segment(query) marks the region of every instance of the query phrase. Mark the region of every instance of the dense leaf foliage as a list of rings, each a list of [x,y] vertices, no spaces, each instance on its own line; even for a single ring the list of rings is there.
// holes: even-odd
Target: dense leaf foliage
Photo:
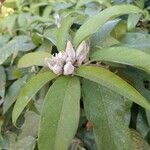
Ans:
[[[149,36],[150,28],[150,5],[149,0],[2,0],[0,4],[0,116],[0,149],[10,150],[150,150],[150,137],[150,34]]]

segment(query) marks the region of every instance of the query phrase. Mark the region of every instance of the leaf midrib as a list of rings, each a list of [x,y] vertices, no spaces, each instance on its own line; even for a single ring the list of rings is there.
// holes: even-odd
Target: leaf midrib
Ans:
[[[103,111],[106,117],[106,119],[108,127],[109,133],[112,133],[110,129],[111,129],[110,125],[109,124],[109,114],[107,114],[105,103],[103,99],[101,89],[99,84],[98,83],[99,93],[100,91],[101,100],[103,104],[104,108],[103,106],[104,111]],[[112,137],[112,134],[108,134],[110,135],[110,139],[115,139]],[[114,141],[115,140],[112,140],[112,141],[116,148],[116,145]]]
[[[62,119],[62,117],[61,116],[63,115],[60,115],[60,117],[58,121],[58,124],[56,130],[57,128],[56,132],[55,141],[54,147],[55,149],[57,142],[56,144],[56,140],[59,135],[58,134],[58,130],[60,127],[59,121],[60,123]],[[62,103],[62,107],[60,113],[60,114],[62,114],[64,110],[63,107],[66,101],[65,101],[67,93],[69,89],[69,88],[66,88],[64,95],[64,99]],[[66,81],[68,82],[66,86],[67,87],[68,87],[69,83],[70,85],[71,80]]]

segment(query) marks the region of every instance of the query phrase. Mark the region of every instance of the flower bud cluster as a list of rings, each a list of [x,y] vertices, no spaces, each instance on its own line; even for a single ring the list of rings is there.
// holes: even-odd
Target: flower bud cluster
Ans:
[[[56,74],[61,75],[59,74],[69,75],[73,74],[75,67],[80,66],[83,62],[87,60],[87,56],[89,52],[89,48],[85,41],[82,42],[78,47],[76,51],[74,49],[70,41],[67,42],[66,50],[63,52],[61,52],[57,53],[50,58],[46,58],[45,61],[46,65]]]

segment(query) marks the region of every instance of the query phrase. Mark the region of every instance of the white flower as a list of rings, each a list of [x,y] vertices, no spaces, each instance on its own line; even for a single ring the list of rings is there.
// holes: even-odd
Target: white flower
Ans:
[[[60,73],[61,75],[63,71],[63,67],[57,64],[56,63],[53,67],[52,71],[56,74],[60,75]]]
[[[45,64],[52,70],[55,64],[55,61],[54,60],[49,58],[45,58]]]
[[[59,74],[69,75],[73,74],[75,67],[76,66],[80,66],[87,58],[87,56],[89,52],[89,48],[84,40],[79,46],[78,45],[77,51],[75,51],[70,41],[68,41],[66,46],[66,50],[63,52],[61,52],[57,53],[50,58],[46,58],[45,61],[46,65],[56,74],[61,75]]]
[[[70,61],[68,62],[64,65],[64,75],[68,75],[73,74],[74,70],[75,67],[74,67]]]

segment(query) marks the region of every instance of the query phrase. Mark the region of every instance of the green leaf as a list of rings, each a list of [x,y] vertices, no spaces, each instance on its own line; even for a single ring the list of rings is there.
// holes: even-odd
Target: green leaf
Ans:
[[[49,29],[48,29],[44,31],[44,35],[43,36],[50,41],[51,41],[51,44],[52,42],[55,46],[57,41],[56,38],[57,40],[57,35],[58,29],[56,28],[51,28]]]
[[[48,6],[50,5],[46,6],[46,7],[43,12],[42,16],[45,18],[49,18],[50,13],[51,15],[52,10],[52,6]]]
[[[59,29],[58,28],[57,37],[57,47],[59,51],[64,51],[65,50],[65,46],[68,39],[68,33],[71,26],[76,18],[74,17],[71,16],[73,15],[69,15],[65,18],[64,18]]]
[[[6,77],[5,70],[3,66],[0,66],[0,98],[1,96],[0,100],[2,98],[3,100],[5,93],[6,79]],[[1,105],[1,104],[0,103],[0,105]]]
[[[2,24],[1,29],[2,27],[2,31],[7,31],[11,34],[9,35],[13,35],[15,33],[17,26],[16,25],[17,15],[15,14],[11,14],[13,15],[10,15],[6,17],[5,16],[1,22]]]
[[[128,31],[132,31],[136,26],[141,16],[141,14],[130,14],[128,17],[127,27]]]
[[[18,137],[18,139],[20,139],[24,138],[28,136],[32,136],[32,137],[36,138],[38,133],[38,128],[40,116],[34,112],[33,111],[29,111],[25,113],[25,121],[21,128],[21,132]],[[33,129],[33,125],[34,123],[34,127]]]
[[[80,106],[80,83],[78,78],[74,77],[68,77],[62,76],[54,82],[54,83],[50,88],[48,92],[44,101],[43,109],[42,109],[40,125],[39,134],[39,138],[38,142],[39,148],[41,150],[46,150],[50,149],[55,150],[67,150],[68,146],[75,134],[78,127],[79,118]]]
[[[91,2],[99,2],[99,0],[79,0],[77,3],[76,8],[78,9],[84,5],[85,5]]]
[[[83,98],[84,106],[87,118],[92,124],[96,142],[97,144],[97,148],[100,150],[100,149],[105,150],[111,150],[109,149],[116,150],[121,150],[119,149],[128,150],[133,150],[132,148],[132,144],[129,130],[125,122],[126,102],[121,96],[110,90],[106,88],[105,88],[98,84],[87,80],[83,80],[82,85],[83,85],[82,90],[83,88]]]
[[[13,54],[17,53],[19,51],[27,51],[31,50],[35,48],[35,46],[32,42],[30,38],[31,37],[25,36],[20,35],[22,36],[17,36],[6,44],[6,45],[0,48],[0,54],[1,52],[0,59],[0,64],[2,64],[7,58]]]
[[[0,35],[0,48],[4,46],[10,39],[12,37],[8,34],[3,34],[5,35]]]
[[[2,4],[6,7],[16,8],[17,6],[16,5],[16,1],[14,0],[8,0],[6,1]]]
[[[22,86],[26,83],[27,77],[28,76],[23,76],[25,77],[21,78],[14,82],[13,83],[8,89],[4,100],[3,109],[3,110],[4,115],[13,103],[14,103],[18,96],[20,90]]]
[[[117,6],[113,6],[106,9],[102,11],[97,15],[91,18],[86,22],[82,25],[75,35],[74,40],[74,45],[77,47],[80,43],[82,41],[89,36],[94,33],[101,27],[109,20],[114,18],[125,14],[136,13],[142,13],[142,10],[135,6],[131,5],[115,5]],[[127,11],[124,11],[125,10]]]
[[[133,48],[123,47],[112,47],[101,50],[95,51],[91,56],[91,60],[94,61],[98,61],[96,60],[102,61],[113,62],[132,66],[143,70],[149,73],[150,73],[150,55],[146,53],[139,50]]]
[[[138,113],[136,117],[137,117],[136,122],[136,129],[141,135],[141,136],[145,138],[149,131],[149,127],[148,118],[149,118],[146,113],[144,109],[139,108],[138,111]],[[148,113],[150,112],[148,111],[147,111]]]
[[[42,87],[43,86],[49,81],[55,78],[56,76],[56,75],[49,71],[48,72],[40,73],[30,79],[26,84],[21,90],[17,100],[14,107],[12,114],[12,119],[14,126],[16,123],[16,121],[19,116],[24,109],[31,99]]]
[[[149,144],[146,142],[136,130],[130,129],[132,130],[130,130],[133,143],[134,147],[134,150],[149,150],[150,148]]]
[[[150,50],[149,52],[150,46],[150,35],[146,33],[135,32],[133,33],[129,33],[125,34],[125,35],[121,40],[121,46],[128,47],[136,48],[148,53],[149,54],[150,54]]]
[[[20,59],[18,63],[18,67],[21,68],[30,67],[35,65],[40,66],[45,66],[45,58],[52,56],[49,54],[51,53],[39,51],[38,52],[34,52],[26,54]]]
[[[31,136],[28,136],[22,139],[17,141],[18,142],[12,143],[12,148],[10,145],[10,149],[13,150],[34,150],[36,143],[36,139]]]
[[[111,36],[117,40],[121,40],[119,39],[122,38],[126,33],[127,29],[127,25],[125,21],[123,20],[121,20],[115,27],[112,31],[111,34]],[[107,45],[107,47],[108,47],[108,46]]]
[[[118,19],[113,20],[109,21],[102,26],[97,32],[92,35],[90,39],[91,39],[91,47],[100,46],[101,46],[106,39],[106,37],[107,39],[109,35],[110,37],[110,34],[114,27],[118,24],[120,20]]]
[[[20,27],[22,28],[26,28],[27,26],[27,18],[31,15],[28,13],[20,13],[18,16],[18,20],[17,20]]]
[[[149,110],[150,110],[150,105],[144,97],[133,87],[125,81],[118,76],[108,70],[105,69],[100,67],[92,66],[83,66],[77,69],[75,74],[81,77],[85,78],[102,85],[115,92],[123,96],[136,103]]]

